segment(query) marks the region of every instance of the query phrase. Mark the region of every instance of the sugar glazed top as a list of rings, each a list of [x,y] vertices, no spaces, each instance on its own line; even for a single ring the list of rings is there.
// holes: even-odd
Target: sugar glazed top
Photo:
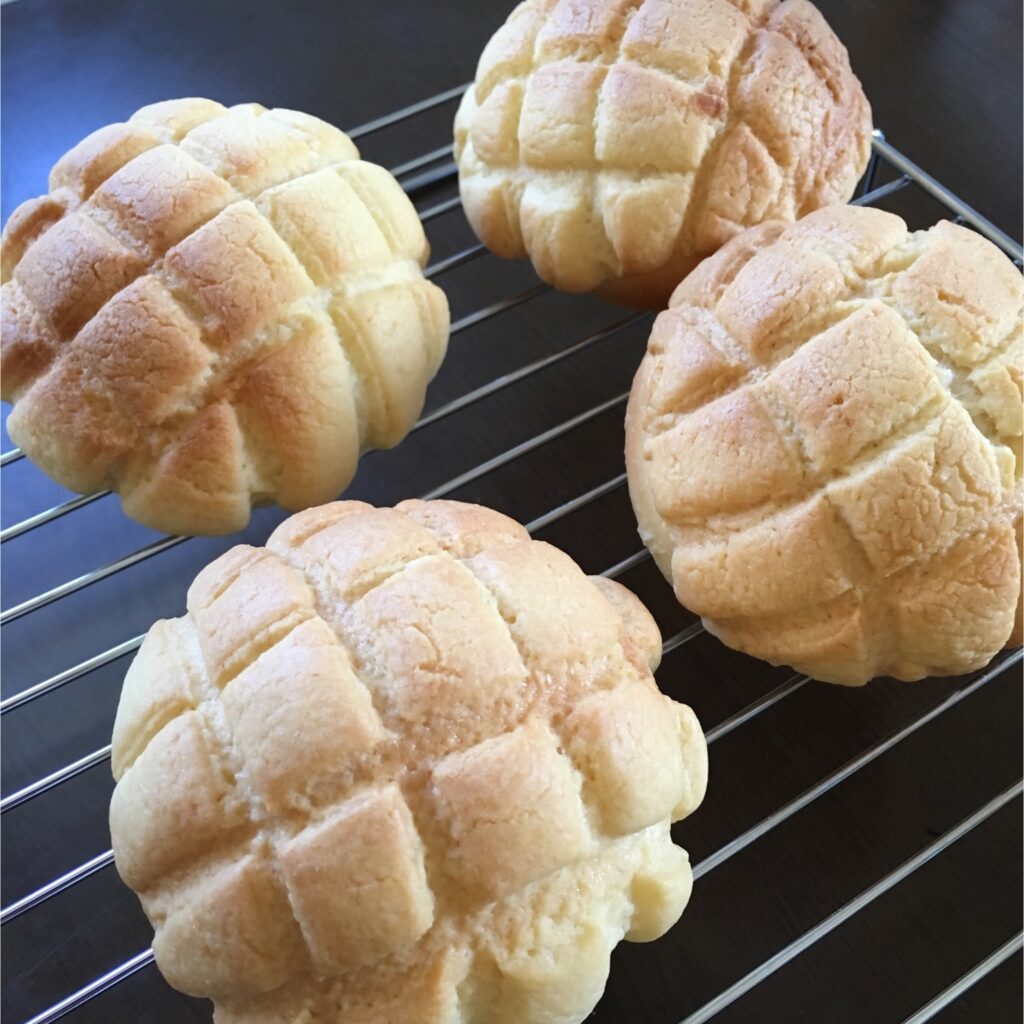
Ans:
[[[15,403],[7,425],[12,439],[57,482],[84,493],[110,488],[119,492],[127,514],[156,529],[182,533],[225,533],[243,528],[253,505],[273,501],[295,511],[336,497],[352,478],[362,449],[393,446],[407,433],[421,410],[425,388],[445,353],[449,315],[444,293],[421,277],[429,249],[415,210],[389,172],[358,159],[357,149],[342,131],[306,114],[249,104],[228,108],[207,99],[188,99],[154,104],[87,137],[54,165],[48,194],[19,206],[3,230],[2,397]]]
[[[128,673],[115,724],[111,759],[118,782],[111,805],[111,833],[118,871],[138,893],[155,927],[154,949],[161,971],[176,988],[214,999],[218,1024],[274,1024],[300,1020],[373,1024],[426,1020],[456,1024],[538,1024],[583,1020],[602,992],[616,942],[657,938],[677,919],[690,895],[691,873],[686,853],[672,843],[668,826],[701,803],[707,774],[705,739],[691,710],[660,694],[651,674],[661,652],[659,631],[637,598],[614,581],[586,577],[571,559],[496,512],[457,503],[411,501],[390,510],[346,501],[301,513],[281,524],[264,549],[237,546],[202,572],[190,590],[186,617],[155,624]]]
[[[455,146],[465,213],[482,241],[503,257],[530,257],[542,279],[566,291],[598,290],[612,300],[662,309],[674,287],[696,263],[742,229],[773,217],[793,220],[821,206],[850,198],[870,151],[871,111],[844,48],[818,11],[805,0],[611,0],[580,5],[569,0],[525,0],[489,42],[455,121]]]
[[[944,222],[926,231],[909,232],[901,218],[879,210],[842,206],[816,212],[794,225],[767,223],[736,238],[687,277],[657,320],[627,410],[627,461],[631,494],[641,533],[683,604],[702,615],[708,628],[732,646],[833,682],[862,683],[879,674],[905,678],[962,673],[983,666],[1019,630],[1022,404],[1022,276],[1006,256],[976,232]]]

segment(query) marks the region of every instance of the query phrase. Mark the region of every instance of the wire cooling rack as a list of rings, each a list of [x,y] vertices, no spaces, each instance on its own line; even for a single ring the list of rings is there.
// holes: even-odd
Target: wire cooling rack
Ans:
[[[651,320],[651,313],[624,314],[605,307],[612,321],[575,339],[548,338],[546,351],[433,407],[416,423],[414,434],[489,401],[498,416],[505,413],[499,402],[518,385],[562,366],[572,380],[571,368],[632,333],[635,349],[611,395],[445,480],[433,482],[422,496],[432,498],[455,494],[484,479],[496,480],[515,463],[577,434],[609,413],[621,419],[634,366]],[[682,1024],[699,1024],[715,1017],[866,910],[1022,795],[1021,780],[998,792],[783,945],[712,996],[689,1008]],[[799,815],[854,776],[964,702],[1021,661],[1019,650],[999,656],[986,670],[935,691],[938,698],[915,708],[915,713],[747,827],[718,844],[694,864],[698,881]],[[954,219],[982,233],[1020,265],[1022,247],[875,133],[871,161],[853,203],[882,205],[904,191],[925,194]],[[90,950],[95,978],[84,985],[72,982],[36,1008],[26,1024],[47,1024],[86,1006],[105,992],[106,1010],[96,1019],[128,1020],[117,1003],[123,982],[153,965],[152,949],[142,949],[113,966],[101,943]],[[438,199],[439,192],[453,190],[456,171],[448,143],[391,168],[412,198],[421,200],[420,215],[428,230],[461,207],[457,195]],[[2,609],[0,621],[5,626],[188,542],[192,539],[168,535]],[[69,836],[66,855],[75,866],[9,901],[0,912],[0,925],[8,925],[62,898],[95,874],[112,871],[113,856],[109,848],[86,858]],[[144,635],[133,635],[2,698],[0,715],[11,715],[70,685],[87,686],[89,675],[136,652]],[[570,532],[587,531],[603,500],[624,494],[625,472],[620,471],[534,517],[526,526],[533,535],[571,521]],[[1022,949],[1022,934],[1017,932],[960,975],[953,976],[911,1015],[892,1019],[918,1024],[933,1018]],[[2,795],[0,811],[4,815],[46,795],[58,800],[65,784],[110,760],[109,744],[66,759],[62,766]],[[709,745],[744,727],[805,687],[809,679],[781,670],[743,706],[705,725]],[[48,530],[73,528],[73,518],[58,527],[59,521],[107,497],[108,492],[71,498],[3,528],[0,543],[47,545]],[[459,337],[549,293],[548,286],[535,281],[453,320],[449,362],[460,361]],[[349,131],[354,140],[382,132],[455,102],[467,86],[458,86]],[[664,641],[661,685],[671,693],[662,674],[667,665],[675,677],[686,674],[703,629],[699,621],[686,621]],[[470,244],[430,264],[425,275],[437,279],[490,257],[480,244]],[[625,577],[651,565],[647,552],[640,549],[596,570],[609,577]],[[18,945],[35,943],[34,962],[56,954],[46,927],[19,933]],[[660,588],[653,602],[682,617],[657,574],[650,571],[644,586]],[[124,523],[113,500],[107,509],[106,528],[116,532]],[[616,549],[639,546],[634,533],[620,529]],[[15,448],[0,456],[1,467],[15,465],[24,456]],[[736,654],[736,674],[750,670],[751,662]],[[105,801],[89,810],[105,821]],[[182,600],[191,576],[179,580]],[[682,831],[699,828],[700,813]],[[553,399],[571,406],[563,389]],[[164,985],[151,968],[149,984]],[[54,756],[66,753],[55,743]],[[712,787],[716,759],[712,754]]]

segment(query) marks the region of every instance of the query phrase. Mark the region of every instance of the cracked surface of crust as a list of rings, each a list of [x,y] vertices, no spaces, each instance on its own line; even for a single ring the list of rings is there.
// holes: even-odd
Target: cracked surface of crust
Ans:
[[[704,257],[746,227],[771,219],[793,220],[826,204],[847,201],[866,165],[870,148],[871,112],[844,48],[817,10],[804,0],[525,0],[489,42],[455,119],[455,146],[464,210],[479,238],[497,254],[509,258],[529,257],[542,279],[568,292],[597,290],[611,300],[661,309],[677,283]]]
[[[86,493],[109,488],[119,492],[126,513],[151,527],[175,533],[227,533],[244,528],[254,504],[274,502],[294,511],[335,498],[352,478],[361,451],[396,445],[414,423],[447,344],[449,317],[444,293],[421,276],[429,248],[413,206],[388,171],[358,159],[358,151],[343,132],[307,114],[249,104],[228,108],[207,99],[183,99],[145,106],[124,123],[101,127],[62,157],[51,172],[49,193],[16,209],[4,229],[0,373],[3,399],[15,403],[7,424],[12,438],[42,469],[64,486]]]
[[[496,1024],[553,1024],[584,1020],[603,990],[612,949],[620,940],[651,941],[673,925],[688,900],[692,878],[686,852],[673,844],[669,826],[700,805],[708,778],[705,740],[692,710],[660,693],[652,675],[662,647],[656,624],[637,598],[614,581],[590,579],[566,556],[497,512],[451,501],[407,501],[390,510],[344,501],[302,512],[281,524],[264,549],[237,546],[202,571],[189,591],[187,616],[154,625],[127,674],[113,733],[111,832],[117,867],[154,923],[156,961],[171,985],[214,1000],[217,1024]]]
[[[858,685],[879,674],[906,679],[962,673],[981,667],[1009,641],[1020,643],[1022,408],[1021,274],[995,246],[969,229],[942,222],[926,231],[910,232],[899,217],[879,210],[839,206],[815,212],[794,225],[770,222],[736,237],[681,283],[654,328],[631,392],[626,424],[626,454],[631,496],[642,536],[682,603],[702,616],[708,629],[731,646],[832,682]]]

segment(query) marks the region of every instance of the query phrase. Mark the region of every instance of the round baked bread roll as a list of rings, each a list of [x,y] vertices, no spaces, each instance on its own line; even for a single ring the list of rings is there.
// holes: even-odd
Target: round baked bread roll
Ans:
[[[699,260],[746,227],[773,218],[795,219],[826,204],[847,201],[866,165],[870,150],[871,112],[845,50],[817,9],[803,0],[525,0],[489,42],[455,119],[455,146],[464,210],[478,237],[496,254],[510,258],[530,257],[541,279],[568,292],[592,291],[630,305],[662,308],[676,285]]]
[[[659,316],[632,388],[625,426],[630,491],[642,538],[683,604],[703,616],[706,627],[728,645],[830,682],[856,685],[882,674],[908,680],[977,670],[1008,642],[1020,602],[1022,276],[1006,256],[975,232],[943,221],[927,231],[910,232],[900,217],[874,209],[833,206],[791,225],[770,222],[736,237],[680,284],[668,309]]]
[[[12,440],[60,484],[87,494],[107,487],[120,493],[125,513],[150,527],[175,533],[214,534],[242,529],[254,505],[275,502],[294,511],[334,498],[351,481],[361,451],[396,445],[413,425],[446,348],[449,320],[445,295],[421,276],[429,249],[414,207],[388,171],[358,159],[357,149],[343,132],[309,115],[251,104],[227,108],[209,99],[183,99],[143,107],[127,121],[96,130],[58,161],[50,176],[50,192],[15,209],[3,232],[1,398],[15,403],[7,424]]]
[[[697,808],[705,791],[708,753],[692,710],[659,693],[651,672],[661,658],[659,629],[636,597],[615,582],[585,575],[572,560],[497,512],[461,503],[407,501],[390,510],[342,501],[298,514],[278,527],[265,548],[236,547],[203,570],[189,591],[187,616],[153,626],[128,673],[113,729],[111,831],[118,871],[136,892],[155,927],[156,962],[172,986],[214,1000],[218,1024],[323,1021],[369,1024],[572,1024],[585,1018],[602,993],[616,942],[654,940],[676,921],[688,900],[692,879],[687,853],[672,843],[669,825]]]

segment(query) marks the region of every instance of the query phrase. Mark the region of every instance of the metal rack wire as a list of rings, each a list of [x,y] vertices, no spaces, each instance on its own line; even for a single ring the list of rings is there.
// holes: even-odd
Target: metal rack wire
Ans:
[[[931,860],[1022,793],[1024,783],[1018,781],[686,1018],[683,1024],[702,1024]],[[1020,661],[1021,650],[1009,653],[895,731],[882,738],[695,865],[695,878],[709,873]],[[898,151],[876,131],[871,161],[855,203],[867,205],[914,185],[938,200],[957,219],[989,238],[1019,264],[1022,258],[1022,247]],[[648,318],[644,313],[622,316],[583,338],[483,384],[423,416],[412,430],[425,428],[563,361],[581,354]],[[550,443],[626,402],[626,380],[621,392],[430,489],[423,497],[440,498]],[[9,623],[190,540],[186,537],[165,537],[1,611],[0,623]],[[138,650],[144,637],[136,635],[26,688],[0,702],[0,716],[10,713]],[[27,1024],[49,1024],[135,974],[153,961],[153,951],[147,948],[36,1014]],[[0,910],[0,925],[7,924],[113,864],[113,852],[107,849]],[[906,1020],[905,1024],[923,1024],[970,987],[1021,949],[1024,938],[1019,932]],[[391,169],[410,195],[454,176],[449,145],[443,145]],[[0,814],[20,806],[110,758],[108,744],[1,798]],[[796,674],[713,726],[706,734],[710,745],[800,689],[808,679]],[[534,519],[526,527],[532,534],[584,508],[624,486],[627,477],[622,472]],[[106,492],[77,497],[0,530],[0,543],[12,541],[110,495]],[[547,285],[535,284],[462,317],[451,326],[453,337],[547,292]],[[461,96],[463,84],[349,131],[355,139],[407,120]],[[475,244],[428,267],[425,275],[435,279],[487,254],[483,246]],[[603,575],[615,578],[642,564],[650,555],[640,550],[604,570]],[[704,630],[699,622],[682,629],[664,643],[664,655],[690,642]],[[457,196],[420,212],[427,223],[460,207]],[[17,462],[24,455],[17,448],[0,455],[0,468]],[[897,174],[885,184],[876,184],[883,163]]]

